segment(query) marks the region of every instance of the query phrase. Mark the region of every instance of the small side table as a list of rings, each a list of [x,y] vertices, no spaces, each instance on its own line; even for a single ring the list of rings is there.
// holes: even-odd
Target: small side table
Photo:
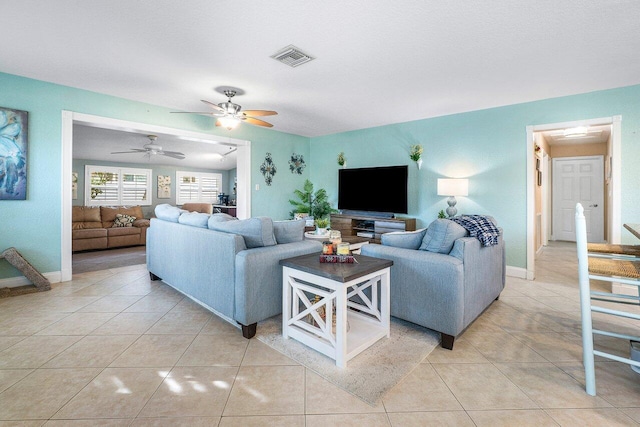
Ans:
[[[348,361],[382,338],[390,336],[390,271],[393,261],[359,255],[355,256],[359,263],[320,263],[318,254],[311,254],[279,261],[283,268],[283,337],[295,339],[335,360],[338,367],[345,368]],[[335,334],[332,323],[334,306],[336,318]],[[317,309],[323,309],[326,315],[323,319]],[[350,326],[347,332],[347,320]]]

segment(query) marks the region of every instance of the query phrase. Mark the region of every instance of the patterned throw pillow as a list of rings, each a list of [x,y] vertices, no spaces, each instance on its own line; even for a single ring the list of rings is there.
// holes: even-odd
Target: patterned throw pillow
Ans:
[[[114,219],[113,227],[132,227],[133,223],[136,219],[136,217],[124,214],[116,214],[115,221]]]

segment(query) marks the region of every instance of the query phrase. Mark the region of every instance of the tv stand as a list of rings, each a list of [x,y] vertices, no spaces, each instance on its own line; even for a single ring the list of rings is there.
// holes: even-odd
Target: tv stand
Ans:
[[[360,236],[368,239],[370,243],[380,243],[381,235],[388,232],[405,231],[412,231],[416,230],[416,218],[398,218],[382,217],[365,213],[351,214],[343,213],[341,214],[331,214],[330,218],[331,224],[331,229],[340,231],[343,236]]]
[[[391,219],[395,218],[395,214],[388,212],[374,212],[364,211],[346,210],[342,210],[342,215],[353,216],[363,216],[367,217],[386,218]]]

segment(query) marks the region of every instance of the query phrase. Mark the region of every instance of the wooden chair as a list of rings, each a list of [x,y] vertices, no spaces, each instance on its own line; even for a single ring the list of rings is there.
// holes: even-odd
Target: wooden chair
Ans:
[[[632,319],[640,320],[640,315],[624,311],[624,304],[637,306],[640,301],[640,297],[590,290],[590,279],[621,283],[640,287],[640,259],[631,253],[636,253],[636,248],[623,245],[596,245],[587,243],[586,226],[583,207],[579,202],[576,206],[575,220],[581,311],[583,354],[583,361],[585,372],[586,392],[592,396],[596,395],[594,355],[624,363],[640,368],[640,362],[627,358],[594,349],[592,334],[596,334],[633,341],[640,341],[640,337],[601,330],[593,329],[592,312],[600,313]],[[608,302],[620,304],[620,309],[614,309],[593,305],[594,301]]]

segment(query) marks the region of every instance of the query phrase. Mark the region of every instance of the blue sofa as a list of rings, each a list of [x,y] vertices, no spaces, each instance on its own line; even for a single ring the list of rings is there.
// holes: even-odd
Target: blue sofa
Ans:
[[[147,266],[152,280],[161,280],[193,299],[227,320],[239,323],[242,327],[243,336],[250,338],[256,334],[256,323],[282,312],[282,269],[278,261],[286,258],[321,252],[322,244],[316,241],[304,240],[304,221],[273,221],[266,217],[237,220],[225,214],[209,214],[184,211],[171,205],[158,205],[147,234]]]
[[[471,237],[465,228],[448,219],[437,219],[426,229],[410,232],[387,233],[382,235],[381,244],[369,244],[362,247],[363,255],[393,260],[391,271],[391,315],[395,317],[441,332],[443,348],[452,349],[455,338],[477,318],[499,296],[505,285],[505,248],[501,229],[496,245],[483,247],[477,237]]]

